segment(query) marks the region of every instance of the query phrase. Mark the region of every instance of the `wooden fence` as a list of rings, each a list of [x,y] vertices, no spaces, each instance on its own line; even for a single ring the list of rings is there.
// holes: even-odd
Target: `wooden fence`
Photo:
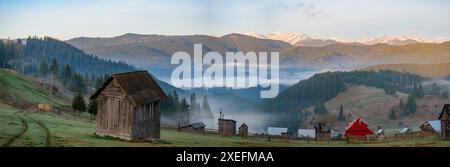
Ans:
[[[360,144],[380,143],[384,143],[400,141],[410,141],[418,139],[422,139],[431,137],[435,137],[437,134],[432,132],[414,131],[416,132],[399,133],[391,134],[383,136],[370,135],[364,136],[349,136],[345,138],[347,143]],[[291,140],[315,141],[315,139],[304,138],[300,138],[296,136],[290,135],[279,135],[275,136],[264,133],[254,133],[248,132],[248,138],[263,138],[269,141],[272,139],[284,139],[288,142]],[[177,125],[161,124],[161,127],[164,128],[176,130],[182,132],[203,133],[207,134],[222,135],[218,131],[218,129],[207,129],[197,130],[190,128],[182,128]],[[317,139],[320,141],[327,141],[336,140],[329,137],[329,139]],[[234,135],[235,136],[239,136],[239,131]]]
[[[384,136],[369,135],[365,136],[347,136],[346,139],[347,143],[383,143],[401,141],[412,141],[417,139],[421,139],[433,137],[437,135],[436,133],[430,132],[418,131],[414,131],[416,132],[398,133],[392,134]]]
[[[254,139],[258,138],[267,139],[267,141],[271,141],[271,139],[279,139],[288,141],[291,140],[297,140],[312,141],[315,139],[300,138],[296,136],[292,135],[270,135],[266,133],[260,133],[248,132],[248,134],[247,138]],[[223,135],[218,132],[218,129],[210,129],[204,128],[206,129],[201,129],[183,128],[181,126],[169,124],[161,124],[161,128],[176,130],[180,132],[202,133],[206,134],[221,135]],[[236,131],[236,132],[233,136],[240,136],[238,131]]]

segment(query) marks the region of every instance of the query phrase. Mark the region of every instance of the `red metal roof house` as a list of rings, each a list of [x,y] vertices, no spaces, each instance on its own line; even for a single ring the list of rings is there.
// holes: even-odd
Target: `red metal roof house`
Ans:
[[[355,120],[349,123],[345,130],[345,136],[361,136],[372,135],[376,133],[372,131],[372,130],[368,128],[368,124],[363,121],[359,118],[356,118]]]

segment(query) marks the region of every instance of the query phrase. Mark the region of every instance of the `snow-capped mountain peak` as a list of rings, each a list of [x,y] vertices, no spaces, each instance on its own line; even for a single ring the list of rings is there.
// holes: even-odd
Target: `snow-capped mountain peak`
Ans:
[[[269,39],[283,41],[288,43],[292,45],[301,46],[323,46],[338,43],[357,44],[364,45],[385,44],[399,46],[416,43],[433,43],[436,41],[426,40],[422,38],[402,35],[400,36],[386,36],[371,38],[360,40],[349,40],[337,38],[324,38],[309,36],[305,34],[301,33],[290,33],[274,32],[263,35],[256,32],[250,32],[245,34],[246,35],[262,39]]]
[[[309,39],[311,39],[311,37],[306,35],[302,33],[285,33],[273,32],[275,33],[270,33],[266,35],[268,39],[278,40],[286,42],[292,45],[293,45],[302,40]]]
[[[419,43],[432,42],[434,41],[431,41],[425,40],[421,38],[413,37],[403,35],[401,36],[384,36],[376,38],[371,38],[363,40],[360,42],[369,45],[378,44],[382,44],[397,45],[397,46],[401,45],[405,45],[415,43]]]
[[[293,45],[301,40],[310,39],[312,38],[302,33],[284,33],[276,32],[268,33],[267,35],[263,35],[255,32],[249,32],[245,34],[256,38],[265,39],[279,40],[285,42],[289,43],[289,44]]]
[[[257,38],[263,39],[267,39],[268,38],[264,35],[260,34],[256,32],[249,32],[247,33],[246,34],[246,35],[251,36]]]

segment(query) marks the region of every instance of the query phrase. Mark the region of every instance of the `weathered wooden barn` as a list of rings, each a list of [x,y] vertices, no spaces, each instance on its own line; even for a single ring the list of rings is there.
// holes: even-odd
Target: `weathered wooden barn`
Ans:
[[[231,136],[236,134],[236,122],[235,120],[219,118],[218,120],[219,130],[218,128],[219,134],[226,136]]]
[[[450,140],[450,104],[445,104],[440,114],[438,119],[441,121],[441,138],[446,140]]]
[[[240,134],[241,138],[245,138],[246,139],[248,135],[248,127],[244,122],[239,128],[239,136]]]
[[[160,118],[159,101],[167,96],[150,74],[146,71],[136,71],[133,72],[114,74],[104,83],[102,87],[95,92],[90,98],[98,100],[98,109],[96,134],[103,136],[110,136],[117,137],[128,140],[156,140],[160,138]]]

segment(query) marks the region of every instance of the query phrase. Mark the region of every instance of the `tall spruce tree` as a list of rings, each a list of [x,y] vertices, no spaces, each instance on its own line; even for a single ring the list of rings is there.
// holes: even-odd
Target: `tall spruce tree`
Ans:
[[[41,60],[41,62],[39,68],[39,75],[42,77],[46,77],[48,74],[49,69],[48,68],[48,64],[44,61],[46,60]]]
[[[442,92],[441,95],[442,100],[443,99],[447,99],[448,97],[448,91],[446,90]]]
[[[338,119],[340,121],[345,121],[345,116],[343,110],[343,105],[341,104],[339,108],[339,112]]]
[[[98,104],[97,99],[91,99],[88,105],[88,109],[87,111],[91,116],[91,123],[92,121],[95,117],[97,114]]]
[[[323,114],[327,112],[325,111],[327,111],[325,106],[323,102],[319,101],[317,101],[314,108],[314,112],[317,114]]]
[[[81,93],[77,93],[75,97],[73,99],[72,103],[72,107],[74,111],[78,111],[79,115],[81,115],[81,111],[82,112],[86,111],[86,104],[83,97]]]
[[[205,116],[213,118],[211,117],[213,117],[213,113],[212,112],[211,107],[208,100],[206,93],[203,97],[202,110],[202,111],[205,115]]]
[[[397,119],[397,116],[394,110],[391,110],[389,117],[390,120],[394,120]]]

